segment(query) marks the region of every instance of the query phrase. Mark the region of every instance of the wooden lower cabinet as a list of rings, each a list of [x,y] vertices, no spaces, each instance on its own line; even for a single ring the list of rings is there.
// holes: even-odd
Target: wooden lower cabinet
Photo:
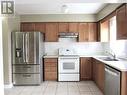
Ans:
[[[50,72],[52,71],[48,72],[45,72],[45,81],[52,80],[56,81],[57,79],[57,73],[55,72]]]
[[[121,74],[121,95],[127,95],[127,71],[123,71]]]
[[[104,81],[105,75],[104,66],[105,68],[104,63],[101,62],[95,59],[92,59],[93,65],[93,72],[92,73],[93,77],[93,81],[95,81],[95,82],[101,91],[104,93]]]
[[[80,60],[80,80],[91,80],[92,76],[92,67],[91,58],[89,57],[81,57]]]
[[[44,80],[47,81],[52,80],[56,81],[57,79],[57,58],[44,58]]]

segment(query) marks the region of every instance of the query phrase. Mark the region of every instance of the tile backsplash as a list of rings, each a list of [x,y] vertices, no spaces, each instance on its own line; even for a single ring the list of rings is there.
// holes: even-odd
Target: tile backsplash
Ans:
[[[103,52],[105,49],[106,45],[109,45],[107,43],[93,42],[77,42],[79,43],[75,42],[45,42],[45,53],[48,55],[57,55],[58,53],[58,49],[61,48],[74,48],[79,55],[86,55],[95,54],[99,54],[103,53]]]
[[[111,50],[115,53],[117,57],[127,58],[127,40],[116,40],[118,41],[110,42],[77,42],[79,43],[75,42],[65,42],[67,41],[61,42],[45,42],[45,53],[48,55],[58,55],[58,49],[61,48],[74,48],[79,55],[86,55],[101,54],[105,54],[106,51],[110,51]]]

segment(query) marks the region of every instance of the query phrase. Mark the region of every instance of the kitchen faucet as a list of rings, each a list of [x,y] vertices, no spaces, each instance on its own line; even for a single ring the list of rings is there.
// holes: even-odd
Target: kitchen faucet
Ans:
[[[106,53],[110,54],[113,58],[114,59],[116,59],[116,55],[114,51],[113,53],[113,50],[110,49],[110,51],[106,51]]]

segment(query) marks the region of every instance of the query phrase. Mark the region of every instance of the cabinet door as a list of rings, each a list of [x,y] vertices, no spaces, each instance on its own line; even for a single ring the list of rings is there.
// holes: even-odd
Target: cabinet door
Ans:
[[[92,70],[93,68],[92,77],[96,84],[97,84],[97,80],[98,74],[97,75],[98,71],[97,64],[95,59],[92,59],[93,66]]]
[[[89,32],[89,40],[90,42],[94,42],[97,41],[97,24],[95,23],[88,23],[89,30],[88,28]]]
[[[97,42],[100,42],[101,41],[100,37],[101,27],[101,22],[99,22],[101,21],[97,22]]]
[[[105,77],[104,70],[104,64],[100,62],[99,64],[98,62],[98,86],[101,90],[104,94],[104,75]]]
[[[59,32],[69,32],[69,27],[68,23],[66,23],[62,22],[64,23],[59,23]]]
[[[126,25],[125,29],[126,33],[125,31],[126,36],[125,39],[127,39],[127,2],[126,4],[126,14],[125,23],[125,27]]]
[[[79,32],[79,42],[87,42],[88,40],[89,35],[88,30],[88,23],[79,23],[79,28],[78,26],[79,30],[78,28]]]
[[[24,32],[28,32],[35,31],[35,24],[31,22],[21,22],[20,27],[20,31]]]
[[[57,73],[55,72],[45,72],[45,81],[57,81]]]
[[[78,32],[78,27],[79,23],[69,23],[69,32]]]
[[[57,79],[57,59],[55,58],[45,58],[44,61],[44,80],[47,81],[52,80],[56,81]]]
[[[45,29],[46,31],[45,27],[45,23],[40,22],[36,22],[38,23],[35,23],[35,31],[39,31],[40,32],[45,33]]]
[[[107,21],[102,22],[100,26],[101,30],[100,28],[100,41],[103,42],[109,42],[110,40],[109,33],[110,35],[109,28],[109,20],[105,20]]]
[[[117,39],[127,39],[127,22],[126,9],[126,5],[124,5],[118,9],[117,10],[116,16],[117,20]]]
[[[91,58],[81,58],[80,63],[80,79],[83,80],[90,80],[91,78],[92,71],[91,73],[92,70],[92,67]]]
[[[48,42],[57,42],[58,40],[58,23],[46,23],[46,28],[45,37],[45,41]]]
[[[104,73],[104,63],[101,63],[100,61],[93,59],[93,74],[92,72],[93,76],[93,79],[101,91],[104,93],[104,78],[105,74]]]

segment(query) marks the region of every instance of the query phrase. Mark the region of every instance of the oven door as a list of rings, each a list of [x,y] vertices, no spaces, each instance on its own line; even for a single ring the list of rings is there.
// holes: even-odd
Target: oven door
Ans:
[[[62,57],[61,59],[60,57],[58,63],[59,61],[58,66],[59,73],[64,74],[71,74],[75,73],[73,74],[79,73],[79,58],[66,58],[68,57],[64,58]]]

